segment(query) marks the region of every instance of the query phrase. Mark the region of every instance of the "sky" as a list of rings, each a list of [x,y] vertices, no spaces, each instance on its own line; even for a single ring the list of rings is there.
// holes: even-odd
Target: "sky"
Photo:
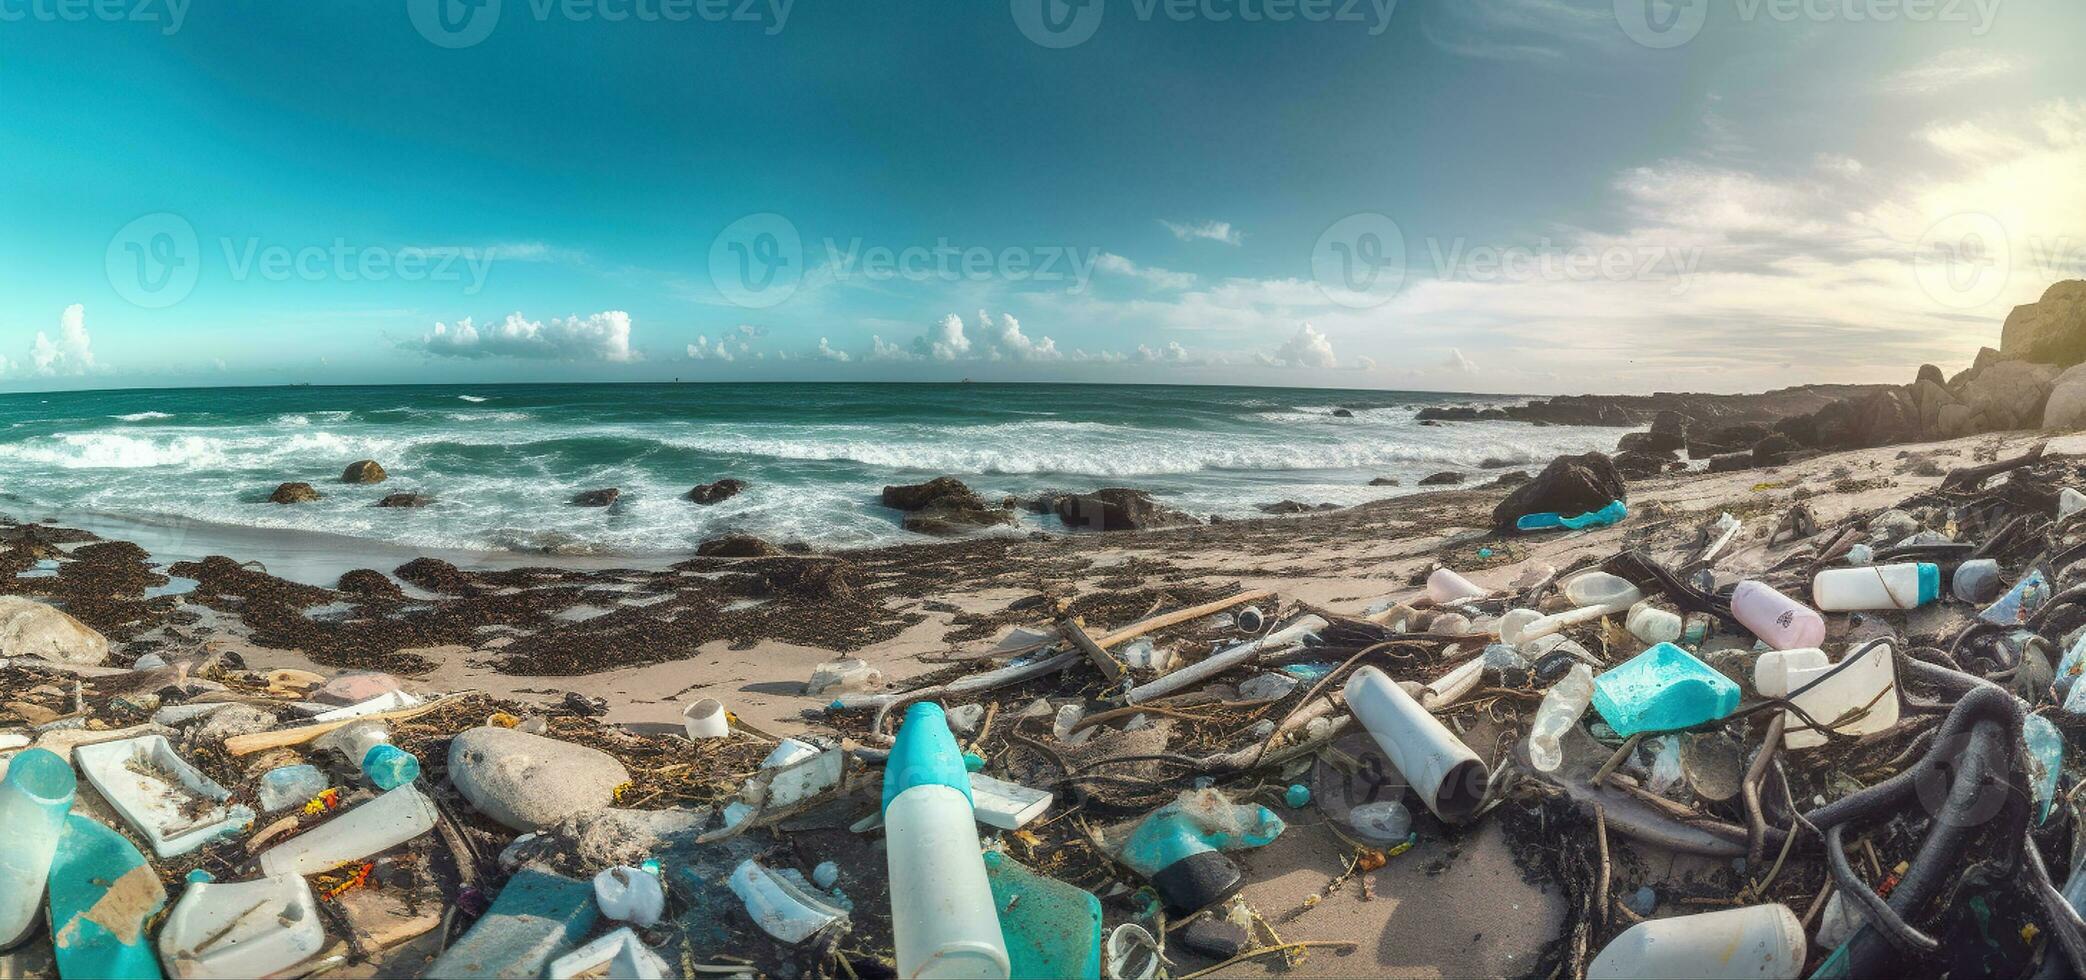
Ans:
[[[1965,367],[2013,308],[2086,267],[2086,5],[2070,0],[431,0],[289,4],[239,0],[0,0],[0,391],[136,386],[654,380],[959,380],[1221,383],[1533,393],[1756,390],[1808,382],[1909,382],[1920,363]]]

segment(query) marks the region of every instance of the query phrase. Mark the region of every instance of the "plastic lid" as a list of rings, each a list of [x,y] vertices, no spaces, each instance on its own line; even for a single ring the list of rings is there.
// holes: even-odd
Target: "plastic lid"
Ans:
[[[885,767],[882,806],[887,809],[892,801],[905,790],[921,785],[943,785],[957,789],[975,805],[964,757],[947,725],[944,709],[937,703],[923,702],[912,705],[907,711]]]
[[[1939,566],[1934,563],[1916,563],[1918,579],[1918,605],[1924,605],[1934,601],[1940,596],[1941,580]]]

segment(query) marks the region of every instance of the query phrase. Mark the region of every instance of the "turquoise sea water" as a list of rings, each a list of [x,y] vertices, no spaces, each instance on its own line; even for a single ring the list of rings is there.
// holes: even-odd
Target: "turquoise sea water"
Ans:
[[[882,485],[955,474],[988,496],[1133,485],[1198,515],[1248,516],[1275,500],[1347,504],[1413,491],[1416,478],[1444,469],[1471,469],[1490,456],[1536,466],[1558,452],[1613,448],[1619,430],[1491,422],[1418,426],[1412,416],[1428,404],[1510,404],[1515,398],[1322,389],[988,384],[604,384],[323,387],[139,390],[0,395],[0,512],[19,519],[80,515],[171,525],[183,522],[316,531],[418,548],[639,555],[676,553],[727,530],[838,547],[913,539],[876,500]],[[729,476],[751,481],[752,489],[725,503],[703,508],[682,498],[690,486]],[[384,484],[352,487],[335,482],[347,462],[378,459],[392,475]],[[264,502],[278,482],[311,481],[326,499],[293,507]],[[625,493],[620,505],[606,510],[567,506],[576,491],[611,486]],[[439,503],[422,511],[372,507],[383,494],[408,490],[432,494]],[[1403,488],[1367,486],[1378,475],[1400,478]],[[1033,517],[1014,534],[1053,526]]]

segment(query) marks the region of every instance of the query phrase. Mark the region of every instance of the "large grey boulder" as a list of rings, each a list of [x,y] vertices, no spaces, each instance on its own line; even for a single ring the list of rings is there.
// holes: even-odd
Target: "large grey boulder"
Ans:
[[[629,780],[628,770],[614,757],[596,749],[503,727],[483,726],[464,731],[452,740],[448,758],[448,777],[457,790],[482,814],[510,828],[529,832],[551,827],[574,815],[610,805],[616,788]]]
[[[2004,321],[2000,352],[2014,358],[2066,367],[2086,360],[2086,280],[2067,280],[2050,285],[2039,302],[2016,307]]]
[[[2036,427],[2042,423],[2044,406],[2059,369],[2049,365],[2016,360],[2005,360],[1991,364],[1978,372],[1964,387],[1961,400],[1981,417],[1980,431],[2010,430]]]
[[[2072,429],[2086,427],[2086,364],[2079,364],[2067,369],[2054,380],[2044,410],[2041,426],[2046,429]]]
[[[110,645],[103,635],[65,612],[43,603],[16,596],[0,596],[0,657],[31,657],[72,665],[99,665],[107,659]]]

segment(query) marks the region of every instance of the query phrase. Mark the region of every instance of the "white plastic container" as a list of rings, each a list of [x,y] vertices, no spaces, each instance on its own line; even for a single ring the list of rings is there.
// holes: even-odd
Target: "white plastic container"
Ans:
[[[1816,648],[1767,652],[1755,664],[1754,685],[1762,696],[1782,698],[1825,676],[1821,682],[1789,700],[1818,722],[1846,735],[1862,735],[1889,729],[1898,722],[1900,707],[1892,645],[1880,642],[1858,657],[1857,661],[1836,672],[1826,653]],[[1794,711],[1786,711],[1784,745],[1791,750],[1825,745],[1827,737],[1810,727]],[[1862,716],[1837,726],[1835,722],[1866,708]]]
[[[1011,967],[983,863],[973,808],[960,790],[939,784],[912,786],[891,800],[884,812],[894,935],[901,978],[1007,978]]]
[[[320,954],[326,943],[325,929],[311,889],[302,877],[284,874],[246,882],[189,884],[168,914],[156,944],[167,975],[184,980],[227,980],[278,975]]]
[[[1528,740],[1528,753],[1532,764],[1541,772],[1554,772],[1561,766],[1563,758],[1560,742],[1563,735],[1576,725],[1589,706],[1594,692],[1593,675],[1585,663],[1575,663],[1567,674],[1556,682],[1546,694],[1536,714]]]
[[[688,737],[697,741],[728,736],[730,732],[726,710],[719,700],[705,698],[692,703],[683,712],[684,728]]]
[[[1563,584],[1566,596],[1576,607],[1605,607],[1613,611],[1625,609],[1644,598],[1638,588],[1627,580],[1609,573],[1598,571],[1590,571],[1575,576]]]
[[[551,980],[573,980],[584,977],[612,980],[663,980],[669,973],[670,968],[656,953],[642,943],[628,927],[622,927],[606,934],[551,962],[545,974]]]
[[[1679,640],[1682,630],[1682,618],[1674,612],[1660,608],[1647,599],[1639,601],[1630,608],[1625,620],[1626,629],[1638,639],[1648,644],[1671,643]]]
[[[1473,583],[1455,571],[1446,567],[1440,567],[1430,573],[1427,584],[1427,596],[1438,604],[1446,604],[1462,600],[1482,597],[1489,594],[1488,590]]]
[[[998,829],[1015,830],[1034,820],[1048,810],[1055,797],[1052,793],[978,774],[972,774],[970,778],[977,821]]]
[[[0,863],[0,950],[18,944],[37,928],[52,860],[78,785],[72,767],[58,754],[42,749],[30,749],[12,756],[5,776],[0,781]]]
[[[1813,580],[1812,595],[1819,609],[1826,611],[1898,610],[1911,609],[1935,600],[1940,592],[1939,566],[1931,563],[1895,563],[1886,565],[1828,569],[1818,573]]]
[[[1819,613],[1762,582],[1747,579],[1735,587],[1731,601],[1733,617],[1773,649],[1783,650],[1817,647],[1825,640],[1826,624]]]
[[[1365,666],[1350,676],[1343,689],[1345,702],[1429,808],[1445,822],[1460,823],[1471,818],[1481,803],[1490,774],[1484,762],[1438,720],[1380,670]]]
[[[434,827],[437,817],[433,803],[410,783],[382,794],[313,829],[269,848],[259,856],[258,863],[263,875],[293,874],[304,875],[320,873],[380,852],[424,834]]]
[[[618,866],[600,871],[592,881],[597,906],[606,918],[648,928],[657,923],[664,911],[665,898],[662,886],[656,875],[636,867]]]
[[[1704,980],[1794,980],[1801,975],[1808,943],[1798,917],[1786,905],[1769,904],[1651,920],[1631,926],[1601,950],[1586,970],[1588,980],[1626,980],[1630,978],[1700,978]]]
[[[225,805],[231,793],[181,758],[164,736],[154,735],[79,747],[73,752],[77,765],[104,798],[135,829],[147,839],[157,857],[168,858],[185,854],[218,837],[237,832],[253,822],[254,811],[242,805]],[[198,811],[191,809],[198,799],[213,801],[217,805]]]
[[[741,901],[756,925],[769,935],[785,943],[798,944],[846,919],[848,914],[795,885],[788,879],[775,874],[750,858],[737,865],[729,877],[728,886]]]

